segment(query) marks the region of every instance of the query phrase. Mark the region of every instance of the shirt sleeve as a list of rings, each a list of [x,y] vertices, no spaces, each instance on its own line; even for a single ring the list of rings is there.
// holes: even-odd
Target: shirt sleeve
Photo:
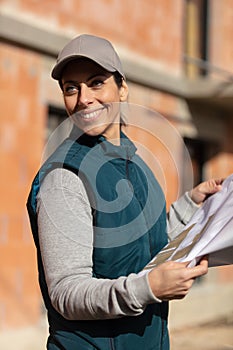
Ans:
[[[153,294],[150,288],[148,280],[148,274],[141,275],[133,274],[115,279],[100,279],[94,278],[92,273],[93,233],[91,208],[85,188],[80,178],[69,170],[63,169],[55,169],[48,174],[44,180],[37,197],[37,206],[39,241],[46,281],[50,298],[53,306],[64,318],[71,320],[86,320],[116,318],[126,316],[135,316],[140,315],[148,304],[160,301]]]
[[[172,204],[169,211],[167,215],[167,231],[169,239],[170,240],[174,239],[179,233],[181,233],[184,228],[184,227],[190,220],[194,214],[198,209],[200,206],[193,202],[188,192],[187,192],[182,196],[177,200],[177,201]]]

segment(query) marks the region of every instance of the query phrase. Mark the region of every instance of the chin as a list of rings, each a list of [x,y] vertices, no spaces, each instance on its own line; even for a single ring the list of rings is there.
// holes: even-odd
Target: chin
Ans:
[[[83,132],[86,134],[90,136],[96,136],[104,134],[105,128],[100,127],[96,126],[96,127],[89,128],[85,128],[84,127]]]

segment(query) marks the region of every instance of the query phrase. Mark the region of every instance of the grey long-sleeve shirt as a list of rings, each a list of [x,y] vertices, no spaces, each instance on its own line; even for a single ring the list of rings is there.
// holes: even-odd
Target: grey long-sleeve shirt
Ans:
[[[39,240],[46,280],[51,301],[55,309],[64,317],[71,320],[83,320],[117,318],[124,316],[136,316],[142,313],[148,304],[161,301],[153,295],[148,282],[148,274],[141,275],[133,274],[115,279],[98,279],[92,277],[93,230],[91,208],[84,185],[78,176],[65,169],[55,169],[47,175],[43,182],[37,197],[37,205]],[[184,225],[188,222],[198,207],[192,201],[187,193],[172,205],[168,217],[168,233],[170,238],[174,238],[182,229]]]

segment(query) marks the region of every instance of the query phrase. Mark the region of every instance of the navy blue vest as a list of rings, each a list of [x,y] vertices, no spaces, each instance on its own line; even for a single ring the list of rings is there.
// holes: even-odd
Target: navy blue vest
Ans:
[[[82,178],[88,194],[92,208],[94,231],[93,276],[97,278],[116,278],[139,272],[167,242],[166,225],[166,213],[164,196],[160,187],[149,168],[136,153],[136,149],[132,142],[123,134],[121,134],[121,146],[115,146],[107,141],[102,137],[91,137],[84,135],[77,140],[73,131],[70,136],[43,165],[34,180],[27,204],[33,235],[37,250],[39,277],[40,286],[47,310],[50,329],[50,335],[48,341],[48,349],[79,349],[139,350],[144,349],[148,350],[169,349],[169,341],[167,331],[167,322],[168,304],[164,302],[148,305],[142,315],[135,317],[124,317],[119,319],[84,321],[70,321],[65,319],[53,308],[48,294],[41,257],[38,234],[36,211],[36,199],[41,183],[48,172],[57,167],[62,167],[70,170]]]

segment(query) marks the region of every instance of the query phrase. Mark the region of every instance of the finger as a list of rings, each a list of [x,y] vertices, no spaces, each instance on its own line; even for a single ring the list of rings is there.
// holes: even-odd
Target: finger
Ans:
[[[208,260],[207,258],[203,258],[199,263],[199,264],[194,267],[190,268],[190,278],[193,278],[198,277],[204,275],[208,272]]]
[[[188,266],[190,263],[190,261],[187,261],[183,262],[173,262],[175,263],[174,267],[176,264],[177,268],[183,268],[188,267]]]
[[[221,185],[225,179],[226,178],[221,178],[219,179],[215,179],[215,181],[217,185]]]
[[[206,264],[206,261],[208,266],[209,259],[209,255],[206,255],[202,257],[201,258],[199,261],[199,265],[202,264]]]

